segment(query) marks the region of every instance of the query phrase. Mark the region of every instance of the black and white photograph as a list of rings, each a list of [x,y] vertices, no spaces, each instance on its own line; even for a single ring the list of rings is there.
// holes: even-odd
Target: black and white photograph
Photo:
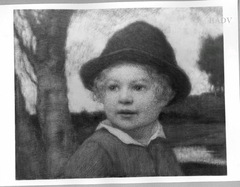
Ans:
[[[231,161],[229,170],[228,159],[233,158],[229,153],[228,128],[232,129],[228,114],[233,110],[227,89],[231,86],[227,65],[231,53],[234,57],[234,50],[226,48],[229,36],[226,31],[227,26],[233,24],[236,18],[224,15],[224,7],[220,5],[175,6],[157,5],[145,6],[134,3],[129,6],[109,6],[100,3],[87,7],[61,6],[57,9],[52,6],[20,7],[13,8],[12,14],[13,18],[12,26],[14,71],[14,133],[14,178],[15,182],[28,181],[50,181],[54,179],[67,182],[77,178],[80,185],[82,179],[99,180],[150,179],[172,178],[176,179],[191,178],[209,179],[216,177],[226,178],[232,174]],[[238,98],[235,110],[239,108]],[[236,62],[235,57],[231,62]]]

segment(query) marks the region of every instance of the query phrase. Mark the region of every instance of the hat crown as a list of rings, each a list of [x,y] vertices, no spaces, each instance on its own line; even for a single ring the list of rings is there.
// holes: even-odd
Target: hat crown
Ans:
[[[123,29],[116,32],[109,40],[106,46],[101,55],[102,56],[103,56],[122,50],[135,50],[147,53],[147,54],[168,62],[169,63],[176,65],[176,61],[174,52],[171,46],[167,40],[166,37],[162,31],[155,27],[145,22],[141,21],[137,21],[129,25]]]

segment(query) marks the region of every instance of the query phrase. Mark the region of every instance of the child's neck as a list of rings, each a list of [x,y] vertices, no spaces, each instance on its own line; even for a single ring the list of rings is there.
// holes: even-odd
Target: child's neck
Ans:
[[[125,132],[134,139],[139,142],[145,145],[147,145],[149,141],[149,140],[153,134],[156,130],[158,122],[158,120],[155,121],[148,125],[130,130],[124,131]]]

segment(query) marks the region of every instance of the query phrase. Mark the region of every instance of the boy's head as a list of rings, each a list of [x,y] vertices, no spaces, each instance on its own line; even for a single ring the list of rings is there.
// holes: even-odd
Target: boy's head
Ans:
[[[94,85],[95,79],[101,77],[100,75],[101,73],[119,65],[120,63],[124,63],[137,64],[155,74],[166,78],[163,79],[168,79],[167,81],[174,93],[174,97],[169,100],[168,105],[175,103],[185,98],[189,93],[191,89],[190,81],[188,77],[182,69],[178,66],[176,61],[174,52],[171,46],[167,40],[164,34],[157,28],[145,22],[141,21],[137,21],[118,31],[110,38],[105,48],[102,52],[100,56],[89,61],[83,65],[80,71],[80,76],[82,79],[84,86],[88,89],[92,91],[97,88]]]

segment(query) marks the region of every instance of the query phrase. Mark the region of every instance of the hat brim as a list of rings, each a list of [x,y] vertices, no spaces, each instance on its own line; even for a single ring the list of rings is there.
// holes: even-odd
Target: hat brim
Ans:
[[[179,101],[187,97],[191,90],[191,85],[188,77],[184,71],[177,65],[173,65],[165,60],[157,58],[154,56],[145,52],[133,49],[126,49],[122,50],[119,50],[104,56],[105,55],[93,59],[84,64],[81,68],[80,72],[80,76],[82,79],[84,86],[88,89],[92,91],[93,89],[94,79],[105,69],[111,66],[117,65],[122,61],[126,61],[130,63],[132,62],[143,65],[148,65],[154,67],[158,72],[169,76],[171,83],[172,88],[175,92],[175,97],[169,102],[169,106],[170,105]]]

